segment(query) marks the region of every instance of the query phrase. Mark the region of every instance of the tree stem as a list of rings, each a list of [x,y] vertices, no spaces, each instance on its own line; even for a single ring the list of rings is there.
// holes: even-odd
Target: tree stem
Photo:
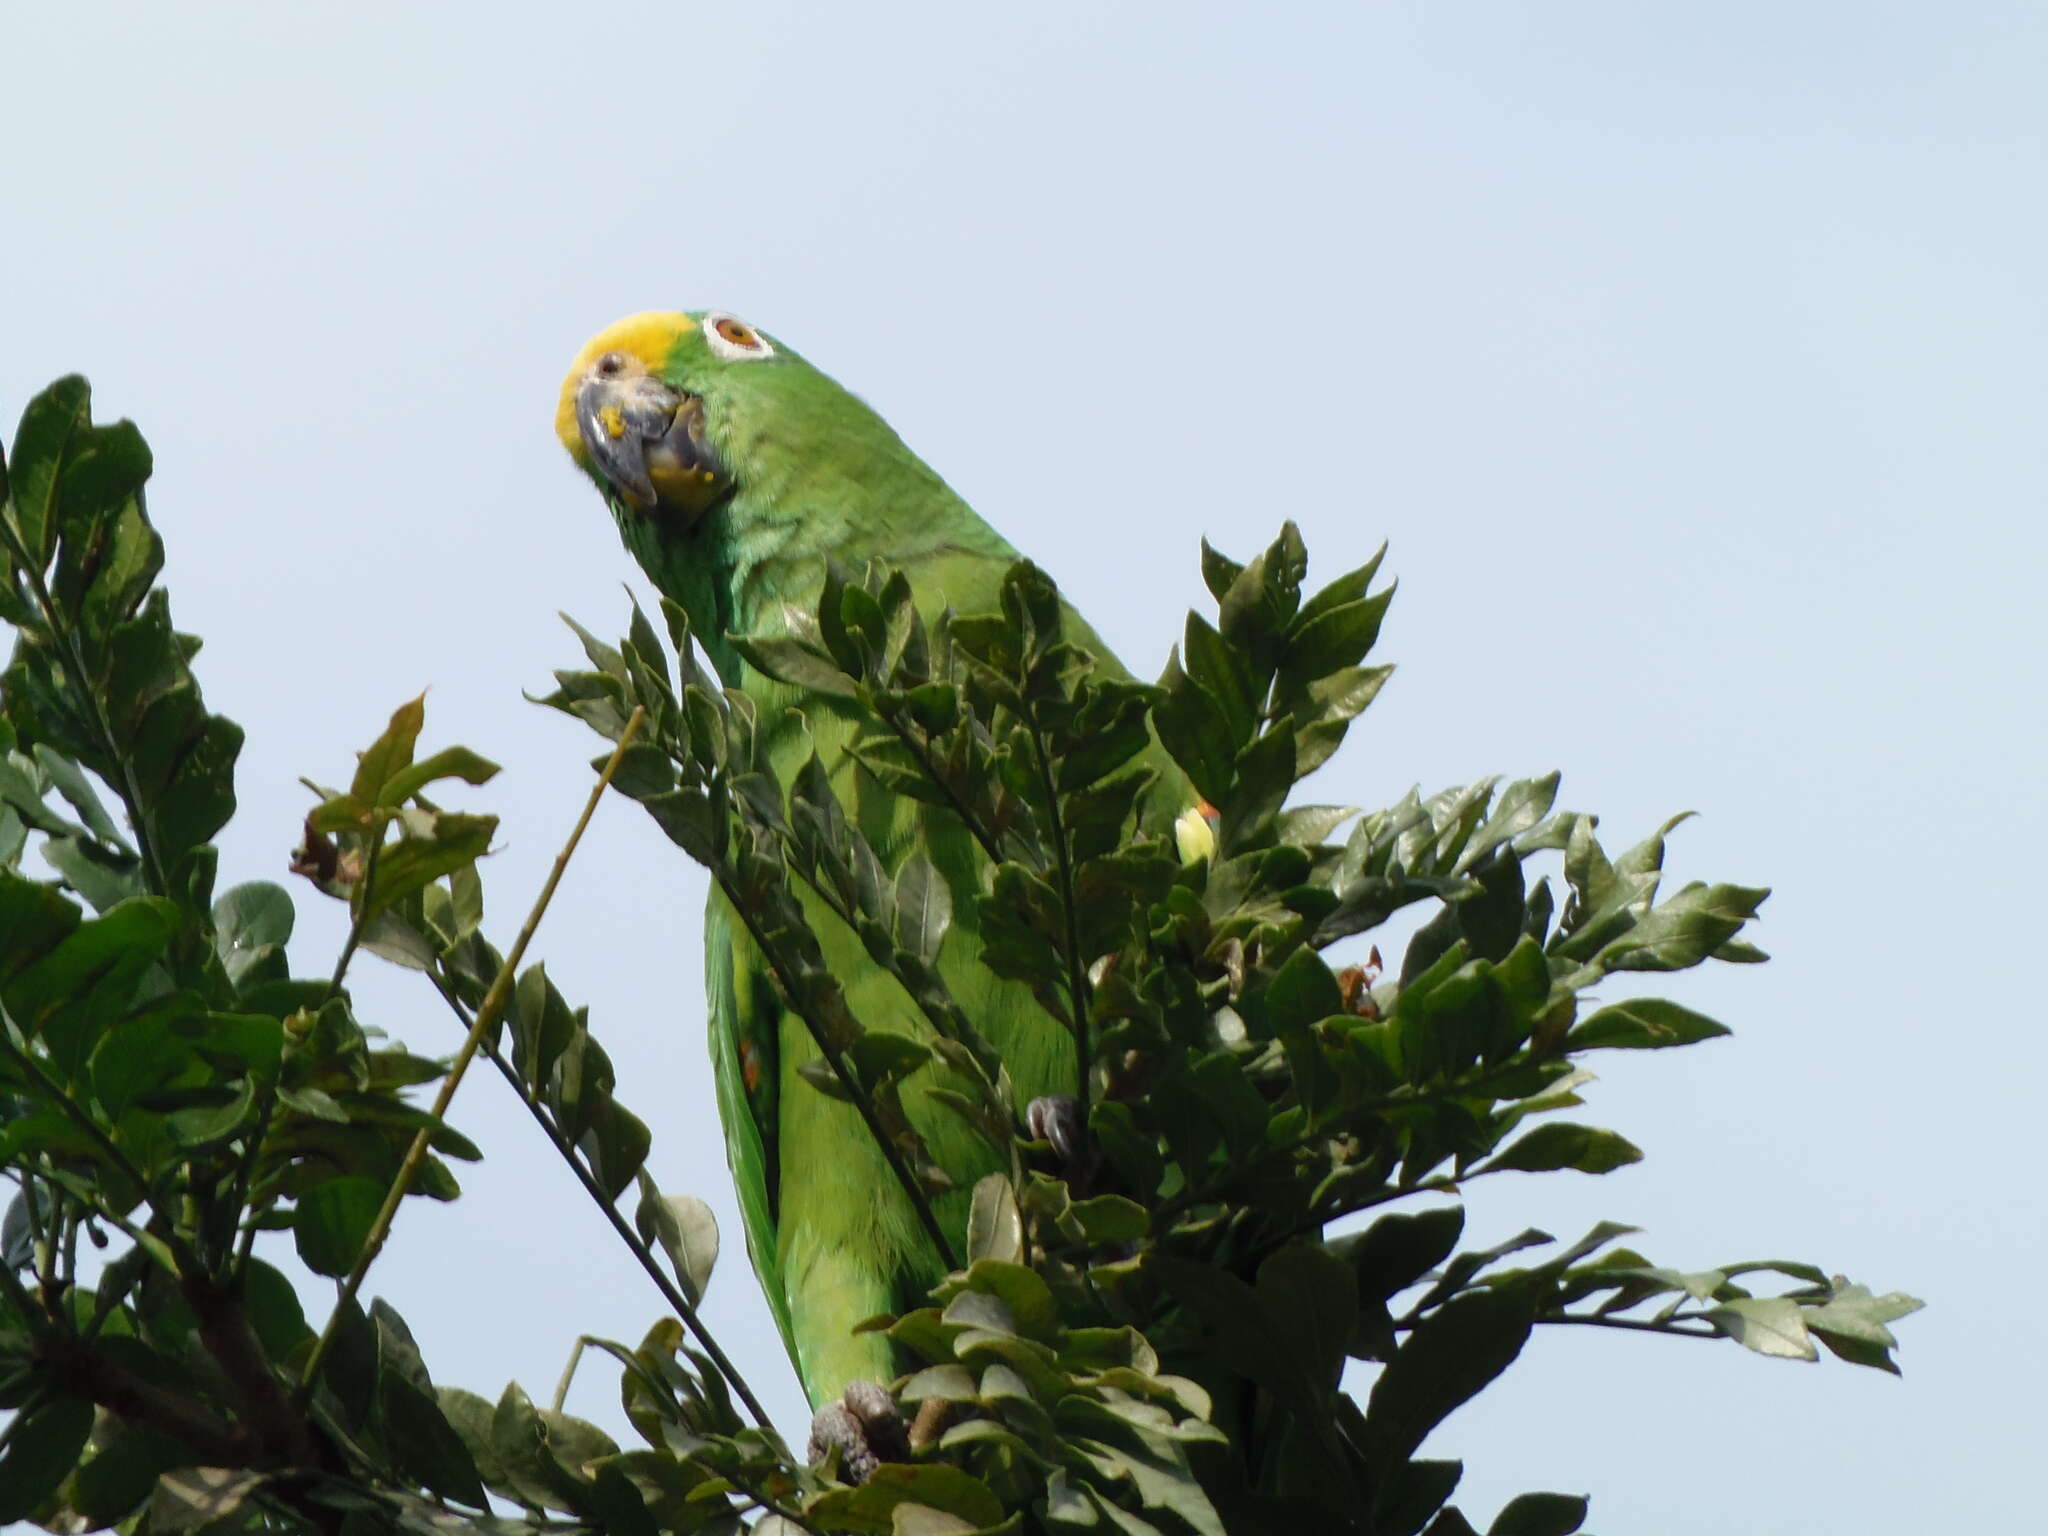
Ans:
[[[767,1412],[692,1305],[659,1266],[659,1262],[623,1218],[561,1132],[546,1108],[531,1094],[515,1068],[494,1044],[485,1040],[479,1048],[500,1073],[618,1235],[629,1248],[667,1302],[696,1339],[759,1426],[766,1430],[773,1427]],[[431,971],[428,976],[458,1019],[468,1022],[466,1011],[441,977]]]

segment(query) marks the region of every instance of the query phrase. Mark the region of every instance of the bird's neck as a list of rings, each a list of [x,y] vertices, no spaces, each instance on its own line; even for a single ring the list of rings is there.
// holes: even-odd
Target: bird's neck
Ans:
[[[619,526],[626,547],[660,592],[684,610],[692,633],[728,686],[737,686],[740,663],[727,635],[747,632],[735,619],[732,604],[732,568],[726,543],[714,525],[726,515],[721,507],[687,530],[662,520],[627,510],[619,513]]]

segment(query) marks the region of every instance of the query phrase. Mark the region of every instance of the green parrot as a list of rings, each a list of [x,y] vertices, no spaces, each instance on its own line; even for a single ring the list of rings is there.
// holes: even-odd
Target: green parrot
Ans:
[[[724,682],[754,700],[778,778],[788,785],[814,743],[840,799],[891,871],[920,847],[952,886],[955,918],[938,960],[952,994],[1004,1057],[1021,1101],[1057,1100],[1075,1091],[1072,1043],[1023,988],[981,968],[973,895],[983,889],[983,859],[964,829],[945,815],[885,789],[843,751],[858,722],[848,704],[773,681],[743,662],[728,637],[785,633],[784,604],[814,611],[829,558],[857,570],[879,555],[906,573],[922,616],[994,610],[1003,573],[1019,556],[862,401],[777,340],[727,312],[642,312],[604,329],[580,351],[560,390],[556,434],[610,504],[626,545],[656,588],[680,605]],[[886,1337],[849,1331],[863,1318],[920,1305],[945,1267],[855,1110],[802,1083],[797,1070],[819,1053],[801,1020],[784,1011],[761,956],[730,906],[714,888],[705,925],[711,1051],[718,1099],[750,1252],[789,1352],[815,1408],[831,1406],[851,1384],[891,1379],[896,1369]],[[850,931],[813,903],[813,928],[856,1016],[873,1026],[925,1035],[919,1011]],[[936,1202],[940,1223],[963,1248],[969,1187],[997,1165],[990,1150],[951,1115],[927,1105],[911,1083],[905,1106],[960,1187]],[[1068,634],[1116,668],[1094,633],[1069,612]],[[1184,783],[1155,747],[1154,761]]]

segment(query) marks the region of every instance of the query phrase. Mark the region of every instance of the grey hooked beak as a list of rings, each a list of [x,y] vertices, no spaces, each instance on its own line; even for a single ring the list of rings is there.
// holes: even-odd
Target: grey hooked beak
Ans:
[[[617,494],[639,511],[672,508],[694,518],[730,488],[730,480],[715,452],[704,439],[702,402],[697,396],[677,391],[645,371],[644,365],[627,354],[614,352],[597,358],[578,386],[574,402],[579,433],[595,469]]]

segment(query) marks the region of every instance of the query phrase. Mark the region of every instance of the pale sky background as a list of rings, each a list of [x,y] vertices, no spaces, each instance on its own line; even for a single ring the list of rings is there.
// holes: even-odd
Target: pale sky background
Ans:
[[[507,768],[474,802],[504,815],[490,928],[506,944],[586,791],[595,736],[521,699],[579,656],[555,610],[616,636],[638,574],[549,430],[558,378],[586,335],[629,310],[717,305],[747,315],[862,393],[990,520],[1050,569],[1134,670],[1154,675],[1199,589],[1196,537],[1245,556],[1293,516],[1326,578],[1388,541],[1401,588],[1382,646],[1402,669],[1315,791],[1366,806],[1488,773],[1565,769],[1565,802],[1600,812],[1615,847],[1685,807],[1673,875],[1769,884],[1762,967],[1680,976],[1665,990],[1738,1030],[1690,1053],[1604,1060],[1585,1116],[1643,1144],[1649,1161],[1604,1179],[1504,1179],[1474,1188],[1473,1238],[1628,1219],[1663,1264],[1795,1256],[1931,1303],[1902,1326],[1904,1376],[1766,1361],[1733,1346],[1552,1330],[1429,1447],[1468,1460],[1458,1501],[1481,1527],[1518,1490],[1590,1492],[1601,1533],[2019,1530],[2041,1520],[2041,1091],[2042,519],[2048,504],[2048,13],[2033,4],[798,6],[29,5],[1,4],[0,421],[60,372],[88,372],[100,416],[135,418],[157,451],[151,502],[209,702],[249,728],[221,880],[280,879],[307,800],[296,776],[341,780],[393,706],[429,684],[428,740],[472,744]],[[659,1180],[714,1201],[729,1244],[707,1315],[794,1436],[805,1413],[742,1254],[701,1038],[700,876],[638,810],[617,799],[603,810],[536,948],[621,1068],[621,1099],[654,1126]],[[488,1152],[454,1208],[409,1208],[370,1283],[410,1319],[438,1379],[495,1395],[509,1377],[545,1398],[579,1330],[637,1341],[661,1305],[490,1073],[478,1074],[454,1117]],[[417,979],[362,961],[360,1011],[418,1049],[452,1050],[452,1026]],[[342,932],[339,909],[302,888],[298,968],[325,972]],[[613,1371],[591,1365],[571,1404],[622,1432]]]

